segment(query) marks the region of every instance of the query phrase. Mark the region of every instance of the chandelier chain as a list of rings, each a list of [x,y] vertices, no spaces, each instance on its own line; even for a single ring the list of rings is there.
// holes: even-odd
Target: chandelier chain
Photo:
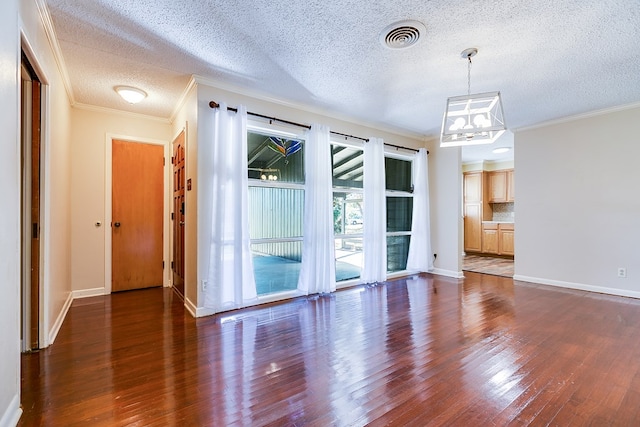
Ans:
[[[467,95],[470,96],[471,93],[470,88],[470,78],[472,63],[471,56],[468,56],[468,91]]]

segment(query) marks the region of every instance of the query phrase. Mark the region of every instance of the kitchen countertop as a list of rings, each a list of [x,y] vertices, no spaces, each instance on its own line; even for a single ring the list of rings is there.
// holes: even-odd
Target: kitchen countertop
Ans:
[[[514,224],[514,221],[482,221],[482,223],[502,224],[503,223],[510,224]]]

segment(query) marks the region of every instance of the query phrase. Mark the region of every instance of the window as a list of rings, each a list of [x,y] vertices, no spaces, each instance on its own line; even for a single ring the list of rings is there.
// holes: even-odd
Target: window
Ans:
[[[359,147],[349,146],[336,143],[332,143],[331,152],[333,179],[333,210],[336,262],[336,282],[359,278],[363,263],[363,191],[363,150]]]
[[[387,219],[387,272],[393,272],[402,271],[406,269],[411,233],[413,206],[412,163],[411,159],[386,155],[385,160],[386,201]]]
[[[266,131],[250,130],[247,137],[248,151],[249,204],[248,209],[250,237],[257,291],[259,296],[278,292],[296,290],[301,264],[304,205],[304,140],[291,135],[270,134]]]

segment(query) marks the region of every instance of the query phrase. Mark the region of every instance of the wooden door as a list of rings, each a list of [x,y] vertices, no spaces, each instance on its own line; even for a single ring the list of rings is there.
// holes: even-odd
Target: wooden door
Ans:
[[[175,290],[184,297],[184,244],[185,222],[185,133],[183,130],[173,142],[173,154],[172,158],[173,170],[173,210],[172,214],[173,224],[173,243],[172,282]]]
[[[40,222],[41,212],[41,190],[42,186],[41,161],[41,127],[42,117],[41,100],[42,86],[34,70],[23,52],[22,54],[21,81],[21,164],[21,262],[21,327],[22,350],[26,351],[40,348],[40,312],[41,232]]]
[[[120,291],[158,286],[162,286],[163,280],[163,146],[117,140],[112,140],[112,291]]]
[[[33,80],[32,87],[31,158],[31,263],[31,276],[30,278],[31,286],[30,299],[31,297],[30,344],[31,348],[35,349],[39,348],[39,319],[40,259],[40,224],[41,164],[41,86],[40,82]]]

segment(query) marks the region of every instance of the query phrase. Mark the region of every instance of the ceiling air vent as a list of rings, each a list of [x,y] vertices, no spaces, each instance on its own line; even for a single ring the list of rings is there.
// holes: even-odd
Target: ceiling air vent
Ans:
[[[410,20],[404,20],[392,24],[383,29],[379,37],[380,42],[386,47],[393,49],[404,49],[412,46],[417,43],[423,33],[426,32],[426,27],[421,22]]]

